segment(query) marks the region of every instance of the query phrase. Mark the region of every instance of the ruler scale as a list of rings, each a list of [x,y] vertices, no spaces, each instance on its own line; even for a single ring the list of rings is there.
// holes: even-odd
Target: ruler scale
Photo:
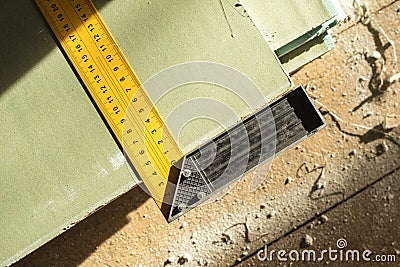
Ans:
[[[301,86],[287,93],[269,105],[266,105],[216,136],[212,140],[201,145],[196,149],[184,155],[178,144],[169,131],[157,110],[104,23],[91,0],[34,0],[48,23],[77,74],[83,82],[89,94],[119,143],[124,149],[125,156],[157,204],[168,222],[172,221],[195,207],[216,195],[261,164],[271,159],[276,153],[280,153],[314,133],[325,126],[322,116],[316,109]]]
[[[90,0],[35,0],[36,3],[60,44],[85,86],[118,141],[125,149],[125,154],[148,189],[159,207],[161,207],[172,162],[179,160],[183,156],[179,147],[169,132],[149,97],[141,86],[139,80],[133,71],[98,13],[96,8]],[[127,109],[131,101],[138,113],[131,111],[126,115]],[[165,150],[169,151],[168,157],[164,154]],[[139,113],[146,114],[143,118]]]

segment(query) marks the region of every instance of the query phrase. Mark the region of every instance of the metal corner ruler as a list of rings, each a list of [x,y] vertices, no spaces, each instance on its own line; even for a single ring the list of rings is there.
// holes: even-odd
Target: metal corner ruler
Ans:
[[[104,23],[91,0],[34,0],[53,32],[66,56],[110,130],[124,150],[127,159],[152,196],[168,222],[172,221],[205,201],[239,179],[244,174],[252,170],[260,163],[272,157],[271,151],[278,153],[312,134],[325,125],[324,121],[309,99],[303,88],[299,87],[283,96],[279,99],[239,122],[243,127],[234,126],[219,135],[212,140],[217,146],[211,161],[207,156],[207,151],[211,151],[208,142],[185,156],[165,125],[157,110]],[[236,143],[242,143],[240,139],[247,136],[249,143],[245,158],[239,154],[229,154],[233,147],[231,137],[237,138]],[[273,126],[276,130],[276,135],[263,141],[260,137]],[[244,166],[240,171],[236,168],[227,170],[230,161]],[[267,111],[273,114],[268,119],[264,119]],[[200,162],[207,163],[205,168],[199,168]],[[272,143],[275,149],[269,149]]]

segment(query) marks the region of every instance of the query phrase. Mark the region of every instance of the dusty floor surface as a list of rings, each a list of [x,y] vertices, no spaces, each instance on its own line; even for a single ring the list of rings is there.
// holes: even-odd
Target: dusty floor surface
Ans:
[[[382,255],[389,259],[397,255],[397,263],[384,263],[383,266],[398,266],[400,261],[400,181],[400,130],[398,126],[400,119],[400,78],[392,75],[400,72],[400,66],[394,67],[396,54],[400,55],[400,1],[377,1],[369,0],[370,12],[366,14],[362,6],[355,10],[353,18],[334,33],[338,43],[333,51],[308,65],[296,73],[293,78],[296,84],[308,84],[308,90],[323,113],[328,125],[324,130],[275,159],[273,166],[262,186],[254,194],[247,191],[251,175],[245,178],[223,199],[209,205],[200,207],[169,225],[165,221],[154,202],[139,188],[134,189],[19,262],[15,266],[232,266],[319,266],[327,264],[334,266],[375,266],[376,262],[356,262],[332,261],[326,256],[323,261],[312,264],[308,262],[279,262],[276,257],[273,263],[258,259],[259,252],[267,246],[269,250],[314,250],[319,252],[329,248],[337,249],[339,239],[347,241],[347,249],[372,250],[372,257]],[[352,0],[346,8],[353,10]],[[355,123],[366,127],[354,127]]]

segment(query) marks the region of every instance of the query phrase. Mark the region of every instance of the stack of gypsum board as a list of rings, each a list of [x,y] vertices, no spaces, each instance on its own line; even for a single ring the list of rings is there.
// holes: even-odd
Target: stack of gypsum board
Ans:
[[[329,51],[334,47],[332,39],[328,30],[346,17],[339,4],[334,0],[285,0],[281,1],[277,0],[268,1],[256,0],[242,0],[244,7],[255,24],[260,31],[268,41],[277,54],[286,70],[291,73],[299,68]]]

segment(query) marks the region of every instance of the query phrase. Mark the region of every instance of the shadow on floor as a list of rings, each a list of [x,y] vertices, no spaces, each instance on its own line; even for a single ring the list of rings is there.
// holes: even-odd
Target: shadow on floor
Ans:
[[[87,218],[66,232],[51,241],[14,265],[15,267],[28,266],[39,266],[43,267],[50,266],[77,266],[82,262],[96,250],[98,246],[127,224],[130,223],[126,215],[138,208],[150,198],[140,187],[136,187]]]
[[[384,66],[387,61],[385,54],[388,49],[391,48],[391,44],[388,42],[383,44],[381,37],[382,33],[377,27],[373,25],[372,21],[368,21],[370,22],[364,24],[368,31],[373,37],[376,50],[382,56],[383,60],[375,58],[369,55],[365,55],[365,59],[371,67],[372,75],[368,85],[368,88],[371,94],[372,95],[364,100],[352,110],[354,112],[358,110],[366,104],[371,102],[384,94],[391,85],[390,81],[387,79],[383,79],[382,74],[383,76],[385,66]]]

